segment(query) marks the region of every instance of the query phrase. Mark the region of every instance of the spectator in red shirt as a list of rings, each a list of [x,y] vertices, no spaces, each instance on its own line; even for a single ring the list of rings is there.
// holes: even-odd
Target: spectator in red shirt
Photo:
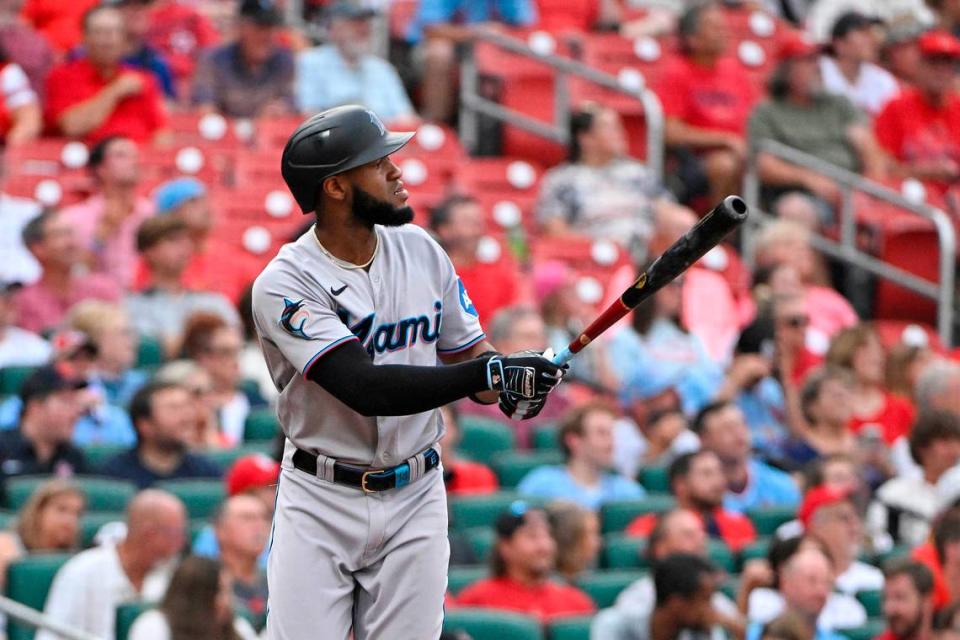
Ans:
[[[152,76],[120,64],[126,52],[125,28],[121,11],[109,6],[99,6],[83,15],[83,39],[84,57],[60,64],[53,69],[47,79],[47,119],[49,128],[61,135],[80,138],[94,142],[112,135],[122,135],[138,142],[150,142],[167,124],[161,95]]]
[[[82,250],[73,227],[60,213],[43,213],[29,222],[23,229],[23,243],[42,266],[42,274],[40,279],[17,292],[14,302],[16,325],[38,334],[60,324],[71,307],[78,302],[90,298],[114,301],[118,300],[119,292],[112,279],[98,275],[84,275],[82,269]]]
[[[492,577],[478,581],[464,589],[455,600],[457,606],[472,607],[486,607],[516,611],[535,616],[545,623],[560,617],[594,613],[595,605],[587,595],[575,587],[554,582],[550,578],[556,559],[556,543],[551,536],[546,514],[540,509],[530,508],[525,502],[517,501],[498,517],[495,526],[497,539],[491,554]]]
[[[98,0],[25,0],[20,14],[39,32],[46,38],[52,47],[61,53],[65,53],[79,44],[81,37],[81,20],[85,12],[91,9],[99,4]]]
[[[885,573],[885,582],[882,606],[883,615],[887,622],[887,629],[873,640],[926,640],[932,637],[933,613],[934,609],[932,596],[934,585],[933,576],[928,567],[913,560],[905,558],[898,558],[886,566]]]
[[[440,409],[445,431],[440,443],[441,449],[441,459],[444,472],[444,477],[447,493],[451,495],[479,495],[492,493],[497,491],[499,485],[496,475],[487,465],[463,459],[458,454],[456,449],[461,437],[458,411],[454,405],[446,405]]]
[[[897,160],[900,174],[921,180],[942,194],[960,179],[960,97],[955,90],[957,74],[956,66],[960,56],[960,41],[945,31],[931,31],[921,36],[918,42],[923,61],[918,70],[915,87],[905,88],[898,97],[890,101],[877,117],[875,124],[876,135],[881,146]]]
[[[671,61],[665,69],[659,91],[666,117],[665,140],[669,146],[690,149],[698,155],[708,183],[710,202],[718,201],[728,194],[738,190],[747,148],[745,137],[748,117],[760,94],[747,73],[737,60],[725,55],[729,44],[727,19],[721,7],[714,2],[691,6],[681,18],[678,30],[682,55]]]
[[[676,498],[678,508],[688,510],[699,515],[709,536],[723,541],[735,552],[756,540],[756,532],[752,523],[745,515],[723,509],[723,501],[727,486],[720,459],[711,451],[703,450],[679,456],[670,466],[669,473],[671,491]],[[647,514],[638,517],[629,524],[626,531],[630,535],[647,537],[654,528],[657,520],[656,514]]]
[[[914,549],[910,557],[927,566],[932,573],[934,578],[933,603],[936,610],[942,609],[954,600],[955,594],[960,594],[960,508],[955,507],[941,515],[933,526],[932,540]]]
[[[452,195],[431,211],[429,225],[443,248],[449,256],[483,323],[489,322],[498,310],[518,302],[521,293],[518,264],[498,243],[499,251],[491,254],[481,250],[481,241],[487,231],[486,219],[480,203],[470,195]]]
[[[915,411],[911,401],[891,394],[884,386],[886,354],[877,334],[870,324],[863,323],[842,331],[834,338],[826,357],[827,363],[850,371],[854,378],[854,391],[852,402],[854,413],[851,423],[851,428],[855,434],[859,434],[868,426],[878,430],[884,442],[890,446],[908,434],[914,418]]]
[[[197,179],[190,177],[181,177],[162,184],[153,194],[157,214],[166,214],[178,217],[184,223],[193,246],[192,256],[183,274],[183,284],[187,289],[221,293],[236,304],[262,269],[262,262],[250,254],[240,252],[212,233],[214,221],[206,186]],[[140,260],[134,282],[134,289],[142,290],[152,285],[153,276],[145,261]]]
[[[192,78],[200,51],[219,43],[219,35],[209,18],[192,7],[176,0],[160,0],[151,7],[146,41],[166,58],[173,72],[178,96],[188,96],[189,83]]]

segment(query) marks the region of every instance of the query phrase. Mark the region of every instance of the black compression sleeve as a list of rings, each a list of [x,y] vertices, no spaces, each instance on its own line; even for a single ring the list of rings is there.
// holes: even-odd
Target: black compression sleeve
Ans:
[[[490,358],[482,357],[453,365],[439,366],[375,365],[357,341],[348,341],[325,355],[308,370],[307,376],[353,410],[365,416],[394,416],[415,414],[439,407],[477,392],[487,390],[486,373],[486,361]]]

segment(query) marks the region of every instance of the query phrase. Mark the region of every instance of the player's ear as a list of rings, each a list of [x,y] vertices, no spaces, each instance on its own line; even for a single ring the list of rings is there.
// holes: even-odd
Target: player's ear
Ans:
[[[346,200],[349,188],[349,182],[341,175],[336,175],[330,177],[323,181],[321,188],[322,193],[332,199],[341,201]]]

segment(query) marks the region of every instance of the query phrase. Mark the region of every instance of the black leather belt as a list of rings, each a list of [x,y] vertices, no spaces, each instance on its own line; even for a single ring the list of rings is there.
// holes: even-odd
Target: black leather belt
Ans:
[[[368,493],[388,490],[405,486],[410,483],[411,470],[409,463],[405,462],[392,468],[380,469],[372,469],[334,462],[334,482],[358,488]],[[294,468],[314,476],[317,476],[317,456],[297,448],[292,457]],[[440,462],[440,455],[435,449],[431,448],[423,452],[424,466],[424,473],[438,467]]]

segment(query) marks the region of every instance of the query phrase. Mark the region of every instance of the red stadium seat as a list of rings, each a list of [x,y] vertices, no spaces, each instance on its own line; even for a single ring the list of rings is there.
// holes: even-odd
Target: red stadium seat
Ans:
[[[509,195],[536,197],[539,181],[543,173],[542,168],[530,162],[513,158],[498,158],[474,158],[459,168],[454,178],[454,184],[470,193],[493,192]]]
[[[946,354],[946,350],[941,342],[936,329],[932,326],[924,323],[880,319],[874,321],[873,324],[884,346],[888,349],[900,343],[925,339],[930,348],[940,354]]]

